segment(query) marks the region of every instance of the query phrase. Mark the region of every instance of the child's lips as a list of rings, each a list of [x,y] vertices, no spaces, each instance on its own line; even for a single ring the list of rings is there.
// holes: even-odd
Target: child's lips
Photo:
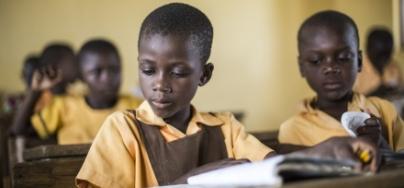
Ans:
[[[155,107],[160,108],[165,108],[169,107],[172,103],[173,102],[166,101],[162,101],[154,100],[156,101],[152,101],[152,103]]]
[[[338,89],[342,87],[342,84],[338,82],[327,82],[329,83],[324,83],[323,86],[325,89],[330,90],[334,90]]]

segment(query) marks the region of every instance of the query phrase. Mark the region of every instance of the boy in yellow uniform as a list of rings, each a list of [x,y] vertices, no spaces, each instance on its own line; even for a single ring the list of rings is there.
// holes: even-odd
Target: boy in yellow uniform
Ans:
[[[382,148],[390,148],[396,150],[404,149],[404,135],[403,123],[392,104],[385,100],[375,97],[368,97],[351,91],[357,74],[361,69],[361,63],[362,59],[359,47],[358,29],[353,20],[348,16],[339,12],[333,11],[324,11],[316,14],[307,19],[300,28],[298,34],[299,66],[302,76],[305,77],[311,88],[317,93],[316,97],[307,99],[303,101],[299,113],[290,118],[281,125],[279,135],[279,140],[281,143],[298,145],[313,146],[329,138],[336,136],[347,136],[348,134],[341,125],[340,120],[343,113],[347,111],[364,111],[376,116],[365,121],[366,126],[359,128],[358,131],[359,136],[364,136],[368,137]]]
[[[186,4],[172,3],[161,7],[155,10],[146,17],[141,26],[138,43],[138,50],[139,79],[142,91],[146,100],[137,109],[114,113],[107,118],[95,139],[81,169],[76,178],[76,182],[79,187],[134,187],[138,188],[172,184],[179,182],[189,175],[215,168],[239,163],[241,159],[247,159],[251,161],[261,160],[275,153],[245,131],[243,126],[229,113],[208,113],[198,112],[191,102],[199,86],[205,85],[211,78],[213,67],[212,63],[207,63],[210,53],[213,35],[213,28],[208,18],[199,10]],[[375,148],[362,141],[351,139],[340,139],[327,141],[321,146],[306,153],[335,157],[340,153],[328,146],[334,144],[341,146],[340,150],[346,150],[346,154],[351,154],[358,149],[370,149],[375,152]],[[371,163],[375,165],[375,159]]]
[[[50,102],[40,110],[32,114],[31,118],[31,122],[38,135],[42,138],[48,138],[49,136],[56,135],[58,144],[69,144],[90,143],[94,138],[106,117],[113,112],[136,107],[140,104],[140,100],[132,97],[118,95],[121,81],[121,65],[118,51],[114,45],[108,41],[104,40],[91,40],[84,44],[79,53],[78,57],[81,79],[88,87],[88,93],[84,96],[71,96],[67,95],[59,96],[54,96]],[[60,75],[57,70],[48,67],[47,69],[35,73],[30,96],[31,111],[35,103],[41,92],[51,87],[60,81]]]
[[[30,59],[32,60],[37,61],[35,67],[27,67],[28,73],[24,69],[24,74],[28,74],[29,77],[24,77],[27,87],[23,101],[19,104],[18,109],[15,115],[11,132],[16,135],[34,136],[35,132],[30,125],[29,117],[33,112],[41,109],[51,101],[53,96],[61,95],[65,95],[70,92],[71,85],[77,80],[78,76],[77,64],[75,60],[75,55],[73,49],[69,45],[62,43],[52,43],[46,46],[38,59]],[[50,87],[40,93],[32,92],[32,82],[35,72],[46,67],[53,67],[59,69],[61,73],[60,80]],[[35,103],[35,109],[30,107]],[[33,103],[32,97],[35,101]]]

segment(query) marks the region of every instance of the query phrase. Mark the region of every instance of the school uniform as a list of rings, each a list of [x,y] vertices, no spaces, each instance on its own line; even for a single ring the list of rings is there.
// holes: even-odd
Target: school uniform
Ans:
[[[305,99],[300,106],[299,112],[297,114],[290,118],[281,125],[278,138],[281,143],[310,146],[315,145],[332,137],[339,136],[348,136],[348,134],[342,126],[339,120],[336,119],[324,112],[311,106],[316,99],[315,97],[313,98]],[[348,111],[357,111],[366,110],[378,117],[382,120],[387,130],[387,141],[393,150],[399,150],[404,148],[404,133],[403,122],[397,113],[393,105],[388,101],[375,97],[366,97],[362,94],[354,93],[352,101],[348,103]]]
[[[254,137],[246,133],[243,126],[235,119],[231,113],[201,113],[192,106],[192,116],[185,133],[168,124],[154,113],[146,100],[138,109],[115,113],[107,118],[95,139],[80,171],[76,178],[76,183],[81,187],[86,187],[90,185],[98,187],[133,187],[138,188],[169,184],[191,170],[208,163],[228,158],[243,159],[248,159],[252,161],[261,160],[272,150],[265,146]]]
[[[116,111],[137,107],[140,103],[140,100],[129,96],[121,96],[113,107],[105,109],[92,109],[86,102],[84,96],[53,96],[52,100],[48,101],[46,105],[36,112],[31,117],[31,122],[34,128],[40,137],[44,139],[52,135],[56,134],[58,143],[61,144],[72,144],[91,143],[106,117]]]

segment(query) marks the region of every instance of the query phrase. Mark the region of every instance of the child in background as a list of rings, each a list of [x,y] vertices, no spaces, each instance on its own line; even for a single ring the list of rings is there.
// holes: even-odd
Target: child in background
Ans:
[[[357,75],[361,69],[362,63],[362,56],[359,47],[359,39],[357,26],[350,17],[342,13],[335,11],[324,11],[315,14],[307,19],[301,26],[298,33],[299,66],[301,74],[316,93],[316,97],[304,100],[299,113],[290,118],[281,125],[279,135],[279,142],[286,144],[312,146],[332,137],[339,136],[347,136],[348,134],[342,126],[340,120],[343,113],[347,111],[364,111],[370,113],[373,117],[365,121],[365,125],[357,130],[359,137],[367,137],[380,147],[388,149],[399,150],[404,148],[404,134],[403,123],[392,104],[385,100],[375,97],[366,97],[363,95],[352,91],[353,85]]]
[[[80,171],[76,178],[76,182],[79,187],[133,187],[138,188],[179,183],[183,183],[187,176],[225,166],[237,164],[245,160],[254,161],[260,160],[275,154],[272,149],[268,148],[251,135],[245,132],[244,126],[229,113],[208,113],[200,112],[190,103],[198,88],[208,83],[211,77],[214,66],[208,62],[213,38],[213,28],[208,18],[199,10],[189,5],[178,3],[171,3],[158,8],[150,13],[143,22],[140,30],[138,44],[138,55],[139,78],[141,89],[146,100],[136,110],[128,110],[114,113],[107,118],[95,139]],[[336,157],[347,158],[343,154],[348,154],[352,157],[354,152],[358,149],[371,150],[376,155],[374,148],[363,141],[351,139],[333,139],[305,153],[317,155],[324,157]],[[329,144],[341,146],[337,149],[344,152],[338,152]],[[376,165],[376,161],[372,160],[372,165]]]
[[[21,77],[25,85],[27,91],[30,86],[31,82],[34,71],[38,69],[40,64],[39,62],[39,58],[35,55],[30,55],[24,60],[23,67],[21,73]],[[14,113],[17,111],[17,107],[21,104],[24,98],[24,94],[20,94],[16,95],[8,95],[4,96],[4,101],[2,101],[3,106],[2,107],[2,113]]]
[[[28,93],[27,102],[24,117],[27,122],[30,118],[33,126],[39,136],[44,139],[53,135],[57,135],[57,142],[60,144],[70,144],[89,143],[92,141],[105,118],[114,111],[137,107],[141,100],[132,97],[119,95],[119,90],[121,82],[121,66],[120,57],[117,48],[109,41],[96,39],[86,42],[81,49],[78,56],[80,75],[81,80],[88,86],[89,90],[85,96],[76,96],[66,95],[54,96],[49,104],[37,112],[33,112],[33,106],[42,92],[48,89],[53,88],[63,81],[62,77],[63,71],[50,66],[45,67],[39,71],[35,72],[31,88]],[[24,124],[17,125],[23,131]]]

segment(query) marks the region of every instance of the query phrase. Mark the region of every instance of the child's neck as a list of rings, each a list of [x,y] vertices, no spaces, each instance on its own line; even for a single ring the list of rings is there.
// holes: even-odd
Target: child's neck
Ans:
[[[172,117],[166,118],[163,120],[167,123],[173,126],[185,134],[192,116],[192,112],[191,107],[190,105],[189,107],[182,110],[178,112],[174,115]]]
[[[108,99],[109,98],[104,98],[97,96],[89,94],[86,97],[85,95],[85,100],[87,104],[88,105],[93,109],[105,109],[114,107],[117,102],[117,97],[112,98],[112,97]]]
[[[337,120],[340,121],[340,119],[343,113],[347,111],[348,107],[348,103],[352,100],[352,95],[353,97],[352,91],[342,98],[337,100],[330,100],[324,99],[320,97],[312,104],[314,107],[319,109],[323,111]]]

